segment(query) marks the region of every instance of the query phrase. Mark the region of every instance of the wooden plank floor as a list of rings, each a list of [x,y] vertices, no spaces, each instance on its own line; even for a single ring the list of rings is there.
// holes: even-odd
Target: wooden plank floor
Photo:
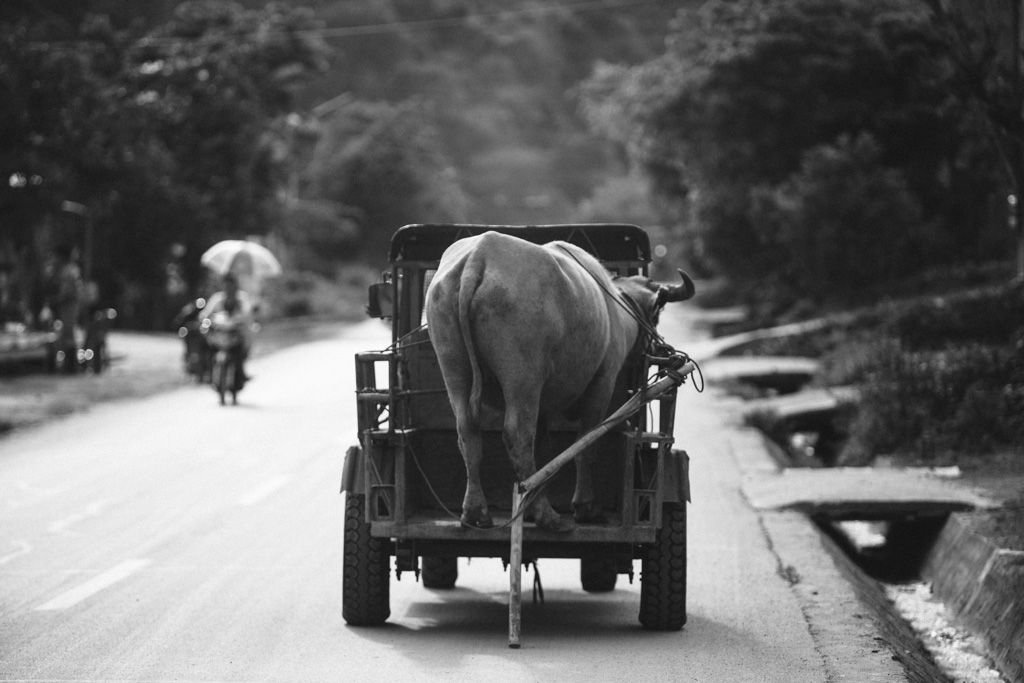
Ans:
[[[760,510],[798,509],[812,515],[836,519],[891,519],[912,516],[936,515],[965,510],[998,508],[1000,503],[954,478],[939,475],[937,471],[927,468],[787,468],[776,474],[762,475],[743,482],[742,491],[753,507]]]

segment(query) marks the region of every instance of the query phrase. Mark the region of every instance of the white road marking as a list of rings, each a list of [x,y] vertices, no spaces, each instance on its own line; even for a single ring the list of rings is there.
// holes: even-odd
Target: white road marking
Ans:
[[[3,565],[20,556],[27,554],[31,551],[32,547],[28,542],[20,540],[16,540],[11,542],[17,549],[6,554],[0,557],[0,565]]]
[[[238,499],[237,504],[243,506],[251,506],[256,504],[267,498],[281,488],[291,480],[290,476],[283,475],[267,481],[250,491],[245,495]]]
[[[73,606],[99,592],[128,577],[152,562],[148,559],[131,559],[119,564],[77,587],[60,594],[51,600],[35,608],[36,611],[54,611],[66,609]]]
[[[92,503],[87,506],[83,512],[73,514],[63,519],[55,521],[48,525],[48,531],[51,533],[58,533],[66,531],[69,527],[81,521],[90,517],[97,516],[110,501],[105,500],[101,500]]]

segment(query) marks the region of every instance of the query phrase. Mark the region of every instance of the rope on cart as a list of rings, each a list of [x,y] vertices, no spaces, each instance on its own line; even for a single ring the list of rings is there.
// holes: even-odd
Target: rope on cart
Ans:
[[[409,443],[407,443],[407,449],[416,468],[434,500],[441,509],[454,520],[461,522],[461,516],[446,506],[442,499],[432,485],[425,471],[420,463],[415,451]],[[506,522],[493,528],[500,529],[504,529],[510,527],[525,511],[525,507],[522,508]]]
[[[533,603],[538,604],[538,598],[540,604],[544,604],[544,592],[540,577],[538,564],[536,560],[528,563],[528,565],[532,565],[534,575],[533,586]]]
[[[571,250],[561,247],[563,252],[567,254],[583,268],[607,297],[626,312],[638,325],[644,337],[643,344],[645,353],[652,362],[671,367],[663,374],[676,377],[681,385],[685,380],[685,376],[679,375],[678,370],[691,361],[695,367],[695,371],[700,378],[699,386],[694,382],[694,387],[699,394],[704,391],[704,381],[702,373],[695,360],[685,352],[679,351],[666,341],[652,322],[646,319],[635,302],[620,292],[618,296],[607,288],[604,282],[590,271]]]
[[[663,376],[672,377],[680,385],[685,383],[687,375],[680,374],[680,370],[689,363],[694,366],[693,372],[687,374],[695,374],[699,381],[695,379],[693,383],[694,388],[698,393],[702,393],[706,387],[702,371],[697,361],[687,354],[674,348],[663,339],[653,342],[646,354],[650,362],[658,366],[660,370],[656,376]]]
[[[424,323],[404,334],[386,347],[380,350],[380,353],[393,353],[402,348],[408,348],[414,346],[431,343],[429,337],[413,342],[407,342],[406,340],[418,332],[427,328],[427,324]]]
[[[446,506],[439,495],[433,487],[420,463],[415,451],[412,447],[411,443],[407,442],[406,446],[413,462],[420,474],[423,481],[427,487],[435,501],[441,508],[445,512],[454,519],[461,521],[460,516]]]

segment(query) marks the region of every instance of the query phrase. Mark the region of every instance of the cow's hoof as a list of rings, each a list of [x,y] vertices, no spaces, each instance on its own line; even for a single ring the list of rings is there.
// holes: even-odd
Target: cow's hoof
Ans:
[[[591,502],[574,504],[574,518],[577,523],[606,524],[608,520],[601,507],[592,501]]]
[[[489,529],[494,527],[493,520],[489,514],[479,510],[462,513],[460,519],[461,525],[468,528],[483,529]]]

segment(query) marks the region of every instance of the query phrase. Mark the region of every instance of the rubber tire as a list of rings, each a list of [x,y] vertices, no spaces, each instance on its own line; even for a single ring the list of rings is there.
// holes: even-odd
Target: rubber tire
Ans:
[[[642,558],[641,577],[641,591],[639,621],[646,630],[672,631],[681,629],[686,622],[686,579],[687,571],[686,548],[686,503],[670,503],[663,506],[662,517],[662,526],[658,531],[656,542],[648,546]]]
[[[592,593],[601,593],[610,592],[615,589],[618,573],[615,558],[595,557],[581,557],[580,562],[580,577],[583,590]]]
[[[424,587],[434,589],[451,589],[455,587],[458,576],[458,557],[423,556],[421,562],[421,580]]]
[[[365,520],[365,495],[346,493],[342,610],[343,617],[348,624],[354,626],[373,626],[383,624],[390,615],[390,579],[389,554],[386,540],[372,537],[370,533],[370,525]]]

